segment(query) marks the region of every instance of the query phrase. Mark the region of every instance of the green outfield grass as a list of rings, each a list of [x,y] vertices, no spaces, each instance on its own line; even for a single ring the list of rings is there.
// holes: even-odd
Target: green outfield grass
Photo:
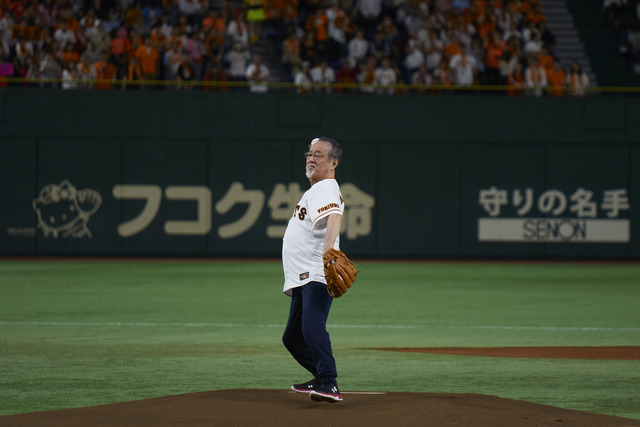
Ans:
[[[282,271],[279,262],[201,261],[62,261],[0,260],[0,415],[101,404],[216,389],[239,388],[288,388],[292,382],[307,381],[310,375],[295,363],[281,344],[281,335],[287,318],[289,299],[282,294]],[[360,262],[358,280],[350,292],[334,302],[329,324],[342,390],[446,392],[487,394],[567,408],[640,419],[640,361],[524,359],[389,352],[374,349],[380,347],[523,346],[640,346],[640,264],[532,263],[446,263]]]

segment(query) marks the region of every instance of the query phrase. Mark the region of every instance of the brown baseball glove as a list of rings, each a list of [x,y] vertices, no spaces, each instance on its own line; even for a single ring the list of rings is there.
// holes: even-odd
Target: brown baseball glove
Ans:
[[[331,248],[323,255],[323,261],[325,277],[329,294],[335,298],[342,296],[351,286],[356,277],[357,271],[354,265],[342,251]]]

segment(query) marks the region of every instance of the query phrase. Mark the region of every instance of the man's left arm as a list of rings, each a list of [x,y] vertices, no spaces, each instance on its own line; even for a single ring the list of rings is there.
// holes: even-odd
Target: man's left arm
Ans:
[[[330,249],[334,247],[337,238],[339,234],[342,222],[342,215],[335,213],[328,216],[327,231],[325,239],[323,245],[323,254],[327,252]]]

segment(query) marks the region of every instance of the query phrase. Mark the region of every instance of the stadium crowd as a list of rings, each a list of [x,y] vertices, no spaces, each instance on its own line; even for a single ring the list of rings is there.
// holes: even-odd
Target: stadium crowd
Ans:
[[[266,91],[272,74],[255,48],[260,43],[272,43],[280,61],[285,81],[292,82],[298,91],[347,91],[377,93],[420,92],[431,86],[438,88],[485,85],[507,87],[510,95],[527,93],[539,96],[583,95],[589,80],[576,63],[566,71],[554,54],[555,38],[548,28],[538,0],[103,0],[0,0],[0,78],[5,78],[4,85],[34,86],[47,85],[67,89],[92,87],[97,89],[170,87],[178,89],[233,90],[236,86],[228,82],[248,82],[252,91]],[[219,82],[215,85],[192,85],[187,82]]]
[[[602,7],[602,11],[607,21],[616,32],[619,38],[619,52],[626,60],[630,67],[636,74],[640,74],[640,0],[603,0]]]

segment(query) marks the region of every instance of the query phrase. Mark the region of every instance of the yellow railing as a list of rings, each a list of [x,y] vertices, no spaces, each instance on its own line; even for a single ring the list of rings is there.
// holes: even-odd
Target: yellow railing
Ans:
[[[170,88],[187,90],[196,88],[217,91],[233,88],[248,88],[252,86],[250,82],[226,81],[190,81],[168,80],[136,80],[132,81],[124,79],[102,80],[69,80],[45,78],[30,78],[0,77],[0,88],[5,87],[61,87],[63,83],[73,83],[76,87],[68,89],[105,89],[105,85],[110,89],[145,88]],[[397,94],[408,93],[483,92],[508,92],[515,91],[527,94],[534,89],[523,87],[516,87],[500,85],[475,85],[467,86],[445,85],[425,85],[395,84],[392,92]],[[367,90],[371,92],[378,92],[387,91],[392,87],[383,85],[350,83],[335,83],[331,84],[310,84],[303,89],[309,92],[329,91],[345,93],[363,93]],[[589,86],[579,90],[588,94],[640,94],[640,87],[612,86]],[[271,82],[266,82],[268,89],[297,91],[302,88],[290,82]],[[566,87],[550,86],[543,89],[547,92],[561,92],[567,95],[574,95],[577,91]]]

